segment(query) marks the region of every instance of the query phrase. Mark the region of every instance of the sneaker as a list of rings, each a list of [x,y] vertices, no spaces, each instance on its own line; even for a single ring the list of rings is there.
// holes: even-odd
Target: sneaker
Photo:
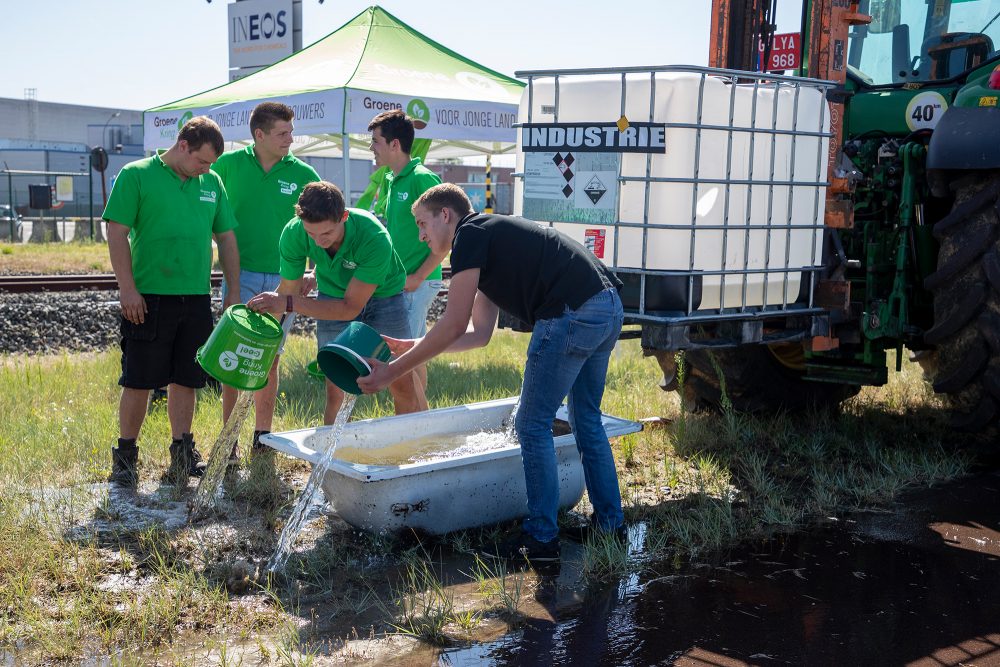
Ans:
[[[109,482],[117,486],[131,488],[137,487],[138,475],[137,471],[138,449],[134,443],[129,445],[119,442],[117,447],[112,448],[112,471],[109,477]]]
[[[592,543],[599,540],[612,539],[623,545],[628,545],[628,534],[626,526],[623,524],[618,526],[612,531],[608,531],[597,526],[596,517],[592,514],[588,524],[562,528],[562,532],[570,539],[582,543]]]
[[[549,562],[558,561],[560,557],[560,545],[558,537],[546,542],[539,541],[530,535],[522,532],[509,538],[498,544],[493,545],[480,551],[482,555],[490,558],[504,560],[525,560],[529,562]]]

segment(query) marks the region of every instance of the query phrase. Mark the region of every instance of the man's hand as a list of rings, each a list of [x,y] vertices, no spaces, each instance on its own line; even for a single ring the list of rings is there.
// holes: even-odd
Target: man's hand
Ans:
[[[417,341],[417,339],[401,339],[393,338],[382,334],[383,341],[384,340],[392,353],[394,357],[398,357],[413,347]]]
[[[389,386],[396,378],[389,364],[380,361],[376,359],[371,358],[367,360],[373,371],[368,375],[357,378],[358,387],[366,394],[371,394],[379,392]]]
[[[223,303],[223,311],[233,305],[241,303],[240,296],[240,291],[237,285],[235,289],[231,288],[227,289],[227,293]]]
[[[146,302],[142,296],[135,288],[120,290],[120,304],[123,317],[130,322],[134,324],[142,324],[147,310]]]
[[[300,282],[300,289],[299,294],[302,296],[308,296],[311,292],[317,288],[317,281],[314,273],[308,273],[303,276]]]
[[[257,312],[267,312],[275,315],[279,315],[285,311],[287,300],[287,296],[274,292],[264,292],[255,296],[248,301],[247,306]]]
[[[404,287],[404,292],[412,292],[419,288],[423,281],[417,274],[411,274],[407,276],[406,281]]]

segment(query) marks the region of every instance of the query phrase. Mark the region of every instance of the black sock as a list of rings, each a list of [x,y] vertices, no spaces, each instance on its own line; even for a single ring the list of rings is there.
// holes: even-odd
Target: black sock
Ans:
[[[136,448],[138,446],[136,445],[137,439],[135,438],[118,438],[118,448],[121,449],[123,448],[126,449]]]
[[[255,430],[253,436],[253,444],[260,446],[260,436],[272,433],[268,430]]]

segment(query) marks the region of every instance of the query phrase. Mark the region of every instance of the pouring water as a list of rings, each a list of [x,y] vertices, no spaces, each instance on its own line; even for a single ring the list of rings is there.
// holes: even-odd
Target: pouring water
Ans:
[[[283,529],[275,552],[269,561],[266,570],[270,572],[277,572],[285,567],[296,539],[304,524],[310,508],[314,503],[314,498],[318,493],[322,493],[321,484],[334,458],[336,448],[348,420],[352,414],[358,395],[345,393],[343,403],[333,424],[329,430],[326,447],[323,452],[320,461],[315,465],[307,483],[300,495],[287,523]]]
[[[202,512],[215,506],[222,494],[222,487],[230,456],[244,422],[249,413],[253,400],[253,392],[241,390],[233,410],[209,453],[207,467],[197,487],[190,514],[191,519],[200,516]]]

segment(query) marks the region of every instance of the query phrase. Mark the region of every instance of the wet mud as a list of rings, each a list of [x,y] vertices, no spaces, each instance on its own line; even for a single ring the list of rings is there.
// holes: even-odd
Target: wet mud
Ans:
[[[586,592],[579,604],[560,608],[560,579],[552,582],[546,614],[524,610],[529,617],[521,629],[492,641],[443,651],[427,664],[464,665],[833,665],[1000,665],[1000,474],[993,472],[904,498],[887,513],[867,513],[827,521],[803,533],[785,536],[722,555],[713,562],[672,568],[669,564],[654,565],[650,574],[627,578],[612,586]]]

